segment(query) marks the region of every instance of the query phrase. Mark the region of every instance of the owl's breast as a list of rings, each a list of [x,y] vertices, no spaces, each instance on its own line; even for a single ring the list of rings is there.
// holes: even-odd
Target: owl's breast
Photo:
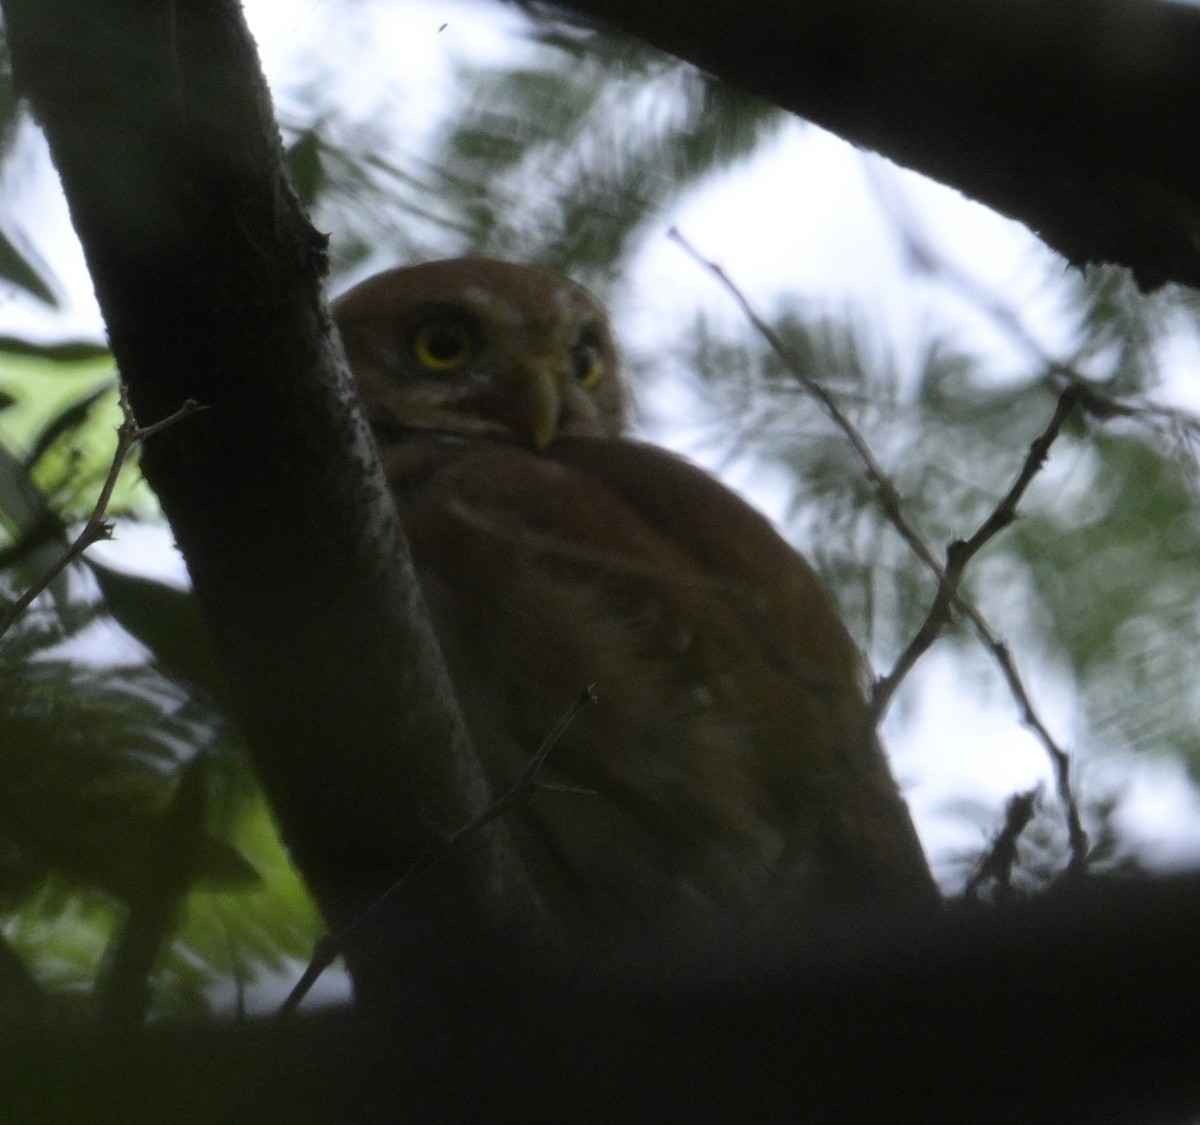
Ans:
[[[593,685],[599,702],[578,715],[517,815],[513,830],[544,893],[556,904],[627,917],[688,919],[698,912],[754,909],[789,863],[788,877],[829,898],[832,867],[866,888],[916,842],[904,808],[866,724],[858,654],[815,576],[760,517],[706,474],[653,447],[611,439],[563,439],[543,455],[498,442],[454,444],[427,437],[388,449],[383,454],[437,634],[477,752],[498,793],[508,787],[558,718],[586,685]]]

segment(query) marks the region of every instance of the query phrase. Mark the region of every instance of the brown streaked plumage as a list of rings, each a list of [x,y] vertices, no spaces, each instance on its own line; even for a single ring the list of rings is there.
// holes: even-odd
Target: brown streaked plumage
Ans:
[[[607,317],[592,295],[564,278],[528,267],[477,258],[433,262],[376,275],[344,295],[334,311],[412,547],[415,564],[473,741],[497,793],[507,789],[554,722],[585,685],[594,684],[600,703],[582,713],[554,751],[536,794],[508,817],[537,885],[562,918],[670,932],[698,922],[865,899],[935,899],[936,893],[905,807],[867,721],[860,656],[816,575],[759,514],[708,475],[672,454],[623,436],[626,399]]]

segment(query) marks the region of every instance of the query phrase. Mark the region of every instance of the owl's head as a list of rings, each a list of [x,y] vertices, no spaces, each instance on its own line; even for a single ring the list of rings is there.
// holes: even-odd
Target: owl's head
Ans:
[[[492,436],[543,449],[558,435],[616,436],[624,428],[625,400],[614,343],[605,310],[587,290],[563,277],[535,268],[480,257],[427,262],[374,275],[349,291],[334,304],[334,316],[373,428],[384,438],[420,430],[462,437]]]

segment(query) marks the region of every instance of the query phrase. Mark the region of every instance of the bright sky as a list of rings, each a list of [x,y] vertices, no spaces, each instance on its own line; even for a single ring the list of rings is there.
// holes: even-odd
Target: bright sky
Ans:
[[[614,305],[619,331],[634,347],[653,350],[658,325],[677,323],[700,308],[731,324],[739,315],[726,294],[665,235],[674,224],[707,256],[721,263],[759,308],[769,312],[781,293],[794,292],[831,311],[855,305],[903,355],[936,326],[948,326],[970,348],[987,349],[996,379],[1020,369],[1021,356],[989,320],[944,287],[906,272],[900,241],[879,203],[880,192],[897,194],[946,259],[1019,311],[1024,325],[1052,350],[1065,333],[1046,279],[1055,267],[1048,251],[1024,228],[876,157],[865,157],[818,129],[793,125],[746,166],[723,175],[684,202],[647,241]],[[246,7],[282,115],[296,118],[303,106],[291,92],[311,81],[335,82],[338,94],[364,114],[412,132],[436,127],[454,61],[497,59],[513,48],[509,31],[520,19],[511,9],[491,5],[365,0],[357,4],[247,0]],[[998,826],[1006,797],[1050,776],[1044,754],[1017,722],[1015,709],[996,691],[986,699],[967,685],[948,658],[934,653],[906,689],[912,719],[885,727],[892,758],[934,862],[980,844],[979,831],[948,811],[950,802],[979,801],[992,810]],[[43,153],[31,131],[8,178],[8,200],[15,217],[66,291],[65,312],[53,317],[18,300],[0,306],[0,331],[24,331],[51,337],[103,334],[85,270]],[[1090,762],[1080,769],[1082,784],[1111,784],[1119,769],[1126,800],[1126,826],[1151,857],[1167,864],[1200,855],[1200,805],[1178,766],[1140,760],[1136,765]],[[127,564],[162,574],[182,572],[163,535],[141,530],[104,549]],[[688,402],[654,396],[648,432],[654,439],[700,458],[687,430]],[[1040,669],[1034,686],[1044,719],[1068,743],[1073,721],[1065,696]],[[740,467],[730,481],[778,519],[783,491]],[[1179,380],[1175,401],[1200,406],[1200,381]]]

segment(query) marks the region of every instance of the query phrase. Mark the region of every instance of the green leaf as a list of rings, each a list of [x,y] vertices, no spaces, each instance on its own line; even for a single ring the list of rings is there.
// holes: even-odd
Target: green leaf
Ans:
[[[0,519],[12,532],[12,541],[2,552],[6,570],[10,571],[13,590],[18,594],[41,579],[59,559],[66,547],[60,524],[24,464],[8,450],[0,444]],[[51,582],[49,592],[61,610],[68,596],[68,574],[64,571]]]
[[[111,356],[109,349],[103,344],[85,340],[71,340],[50,344],[43,344],[13,336],[0,335],[0,352],[23,357],[47,360],[58,363],[70,364],[106,358]],[[67,374],[76,374],[73,370]]]
[[[127,574],[87,558],[105,600],[105,608],[127,631],[148,648],[169,675],[186,683],[201,687],[218,700],[228,697],[228,685],[203,621],[194,594],[148,578]]]
[[[0,228],[0,278],[8,281],[48,305],[58,308],[58,301],[52,289],[35,266],[21,252],[3,230]]]
[[[0,514],[6,522],[22,530],[38,523],[45,510],[46,505],[40,491],[30,477],[27,466],[6,448],[0,445]]]
[[[0,848],[0,902],[20,902],[51,873],[66,877],[74,887],[98,888],[127,901],[140,893],[148,873],[148,857],[160,848],[172,781],[181,764],[218,743],[221,719],[189,699],[179,686],[147,666],[106,667],[63,659],[55,649],[71,631],[71,621],[42,614],[6,635],[0,647]],[[246,862],[220,836],[204,836],[198,870],[216,885],[241,887],[255,879]]]
[[[285,156],[294,185],[304,204],[310,208],[314,206],[326,184],[326,176],[323,162],[321,141],[314,128],[302,132],[286,150]]]
[[[105,382],[80,399],[67,406],[48,422],[34,440],[31,448],[24,458],[26,468],[32,470],[60,437],[84,424],[91,416],[94,408],[116,385],[112,382]]]

